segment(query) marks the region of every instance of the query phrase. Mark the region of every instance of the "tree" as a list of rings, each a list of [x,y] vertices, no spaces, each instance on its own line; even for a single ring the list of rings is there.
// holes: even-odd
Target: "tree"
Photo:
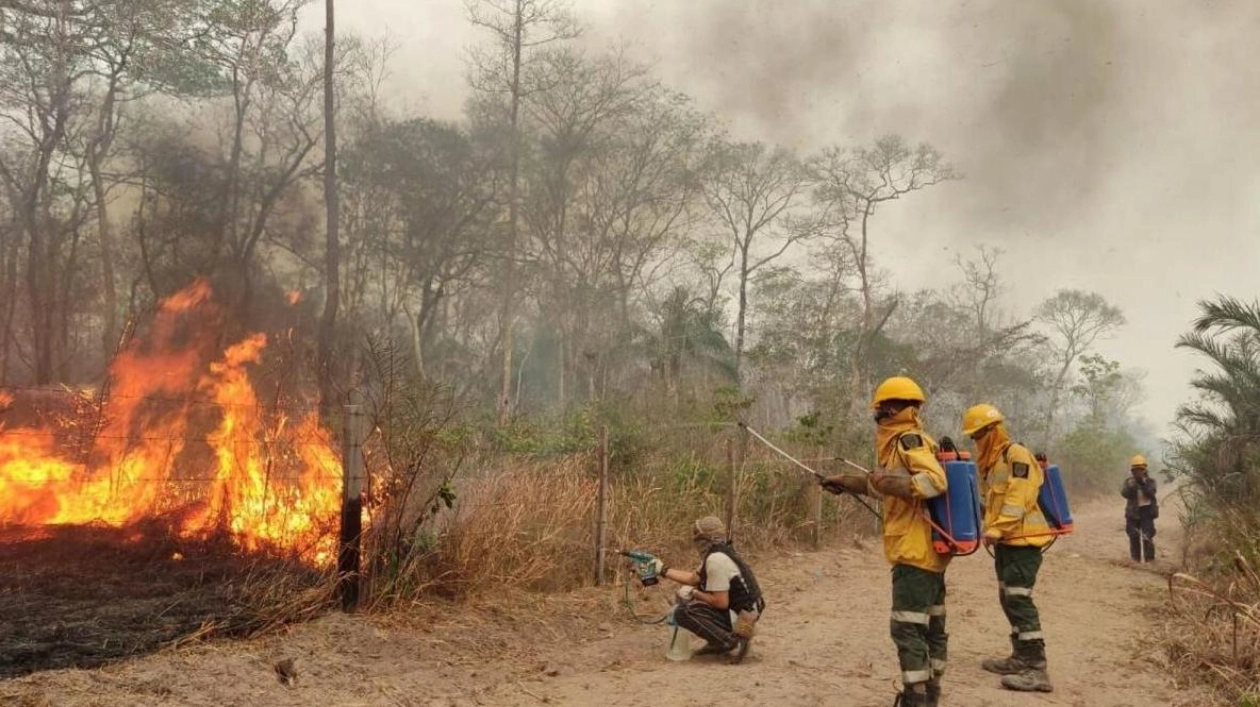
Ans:
[[[505,99],[509,133],[508,241],[501,282],[500,343],[503,363],[497,409],[500,425],[507,421],[512,412],[513,336],[516,283],[515,261],[518,235],[519,184],[521,152],[521,139],[519,121],[522,102],[536,87],[527,86],[523,81],[533,51],[540,47],[578,36],[580,29],[567,7],[561,0],[465,0],[469,20],[474,26],[488,31],[492,35],[493,51],[473,54],[471,83],[475,89],[487,95]]]
[[[714,372],[721,381],[735,381],[734,353],[729,343],[722,334],[720,318],[715,311],[707,307],[703,298],[694,296],[687,287],[679,285],[672,288],[656,309],[657,327],[648,337],[648,347],[652,370],[663,380],[667,398],[677,406],[688,368],[694,368],[702,377]]]
[[[1246,302],[1230,297],[1221,297],[1214,301],[1200,301],[1201,315],[1194,321],[1193,330],[1179,339],[1176,346],[1198,353],[1211,363],[1212,369],[1198,371],[1191,384],[1200,394],[1200,400],[1182,406],[1178,411],[1178,424],[1184,435],[1178,446],[1178,456],[1185,473],[1206,493],[1209,501],[1216,506],[1254,509],[1260,471],[1260,301]]]
[[[793,245],[816,234],[812,224],[795,218],[794,209],[800,205],[810,184],[808,173],[791,153],[781,148],[769,148],[762,143],[742,143],[718,142],[713,149],[712,168],[703,180],[707,203],[733,254],[737,293],[736,330],[734,342],[736,377],[741,382],[751,279],[759,270],[775,261]]]
[[[900,136],[890,135],[879,139],[870,147],[851,150],[831,146],[810,163],[818,183],[814,198],[825,210],[829,226],[837,243],[848,250],[859,278],[862,312],[857,339],[857,355],[852,359],[851,388],[870,387],[870,341],[896,307],[895,299],[881,316],[876,314],[875,286],[870,243],[872,219],[883,206],[914,192],[961,177],[936,149],[925,143],[911,149]]]
[[[426,364],[438,317],[445,300],[467,284],[475,269],[493,254],[490,223],[497,216],[491,157],[458,126],[425,119],[401,121],[384,121],[359,137],[344,154],[345,180],[355,202],[363,194],[371,194],[370,213],[359,214],[365,222],[354,224],[357,237],[364,242],[364,255],[374,266],[363,274],[374,282],[370,285],[378,300],[380,319],[387,327],[404,315],[412,344],[413,362],[419,375],[427,375]]]
[[[1068,374],[1079,358],[1090,351],[1098,338],[1107,336],[1125,324],[1125,318],[1119,309],[1111,305],[1099,294],[1077,290],[1064,289],[1040,304],[1035,311],[1035,320],[1050,329],[1050,342],[1058,368],[1051,387],[1049,404],[1045,416],[1043,435],[1047,443],[1053,434],[1053,423]]]
[[[25,295],[34,382],[49,383],[63,370],[74,280],[67,276],[80,266],[79,244],[82,238],[84,189],[77,177],[76,161],[64,148],[87,124],[83,95],[88,77],[94,73],[91,47],[104,40],[105,28],[99,5],[45,2],[3,8],[3,28],[5,41],[0,51],[0,114],[5,119],[9,140],[0,158],[0,175],[14,213],[14,224],[25,245]]]
[[[329,419],[334,394],[332,362],[335,329],[340,299],[340,245],[339,236],[340,216],[336,166],[337,151],[335,121],[335,0],[326,0],[326,29],[324,63],[323,68],[325,161],[324,166],[324,196],[326,209],[325,228],[325,302],[318,335],[317,374],[321,419]]]
[[[994,325],[995,314],[993,308],[996,301],[1006,289],[998,271],[998,264],[1005,250],[981,244],[976,247],[977,256],[973,259],[964,259],[961,254],[955,256],[955,263],[963,275],[963,282],[955,288],[955,298],[961,305],[966,307],[974,316],[974,333],[979,339],[984,339]]]

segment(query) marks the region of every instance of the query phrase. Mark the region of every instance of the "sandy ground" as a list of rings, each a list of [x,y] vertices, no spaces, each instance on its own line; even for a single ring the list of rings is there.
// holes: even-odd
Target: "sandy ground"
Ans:
[[[665,660],[669,629],[635,624],[615,608],[615,592],[601,590],[555,599],[525,600],[502,612],[468,609],[409,618],[329,616],[280,635],[249,642],[219,642],[170,651],[102,669],[54,671],[0,683],[0,705],[94,707],[142,705],[234,706],[239,705],[368,705],[432,707],[571,705],[682,707],[757,705],[861,707],[891,705],[897,673],[894,649],[888,637],[889,571],[875,543],[761,560],[756,566],[770,605],[748,661],[738,667],[700,657],[680,664]],[[1047,635],[1053,694],[1016,694],[1000,689],[997,678],[978,668],[982,656],[1007,652],[1007,626],[997,603],[991,560],[983,553],[955,560],[948,574],[951,659],[943,704],[976,707],[1007,705],[1126,707],[1210,705],[1200,693],[1177,689],[1164,672],[1161,653],[1141,641],[1146,620],[1165,598],[1165,577],[1178,555],[1175,513],[1166,513],[1160,528],[1161,560],[1140,568],[1129,565],[1120,503],[1097,501],[1077,510],[1077,534],[1060,541],[1047,555],[1036,594]],[[298,676],[291,684],[282,684],[272,666],[283,658],[294,658]]]

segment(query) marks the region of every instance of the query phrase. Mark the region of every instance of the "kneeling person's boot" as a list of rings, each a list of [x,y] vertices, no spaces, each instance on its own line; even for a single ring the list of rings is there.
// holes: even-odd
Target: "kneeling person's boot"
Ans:
[[[1024,670],[1016,674],[1010,674],[1003,677],[1000,684],[1005,688],[1016,691],[1029,692],[1052,692],[1052,686],[1048,678],[1047,665],[1043,644],[1034,644],[1026,647],[1021,653],[1020,659],[1027,665]]]
[[[987,658],[982,661],[982,668],[987,671],[1001,675],[1010,675],[1017,674],[1024,671],[1027,667],[1023,660],[1021,659],[1018,645],[1014,636],[1011,637],[1012,652],[1007,658]]]
[[[717,655],[722,655],[730,652],[739,646],[735,639],[731,639],[729,643],[720,643],[708,642],[702,647],[693,653],[694,656]]]

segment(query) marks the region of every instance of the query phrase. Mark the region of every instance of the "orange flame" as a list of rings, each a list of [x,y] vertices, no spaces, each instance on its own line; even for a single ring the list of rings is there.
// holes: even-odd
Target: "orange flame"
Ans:
[[[131,343],[111,364],[108,391],[85,454],[71,452],[74,430],[42,427],[0,428],[0,522],[29,526],[101,522],[116,526],[171,512],[182,512],[181,533],[191,538],[226,532],[245,550],[283,549],[296,552],[309,561],[325,562],[335,550],[334,526],[340,503],[340,463],[314,413],[305,414],[295,426],[285,414],[260,404],[248,370],[260,361],[267,343],[266,335],[255,334],[237,342],[209,361],[214,339],[210,333],[218,316],[208,284],[200,281],[163,302],[147,334]]]

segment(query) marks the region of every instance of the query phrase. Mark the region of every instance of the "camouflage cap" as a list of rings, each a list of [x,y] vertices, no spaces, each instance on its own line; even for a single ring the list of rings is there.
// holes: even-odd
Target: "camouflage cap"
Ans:
[[[720,542],[726,540],[726,528],[722,520],[715,516],[707,516],[697,520],[693,526],[693,538],[697,540],[706,540],[710,542]]]

